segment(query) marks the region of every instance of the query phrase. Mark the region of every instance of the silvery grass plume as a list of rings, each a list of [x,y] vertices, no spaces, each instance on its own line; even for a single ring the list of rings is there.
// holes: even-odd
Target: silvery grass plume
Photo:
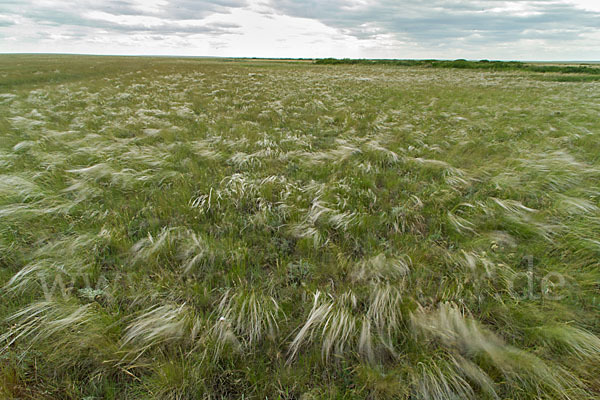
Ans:
[[[194,232],[188,231],[181,240],[178,245],[178,256],[184,273],[186,274],[198,268],[211,263],[214,259],[214,253],[210,244],[201,235]]]
[[[525,387],[537,393],[567,399],[579,390],[582,385],[580,381],[563,368],[555,365],[549,365],[541,359],[530,353],[507,344],[498,336],[483,327],[473,319],[465,315],[458,307],[448,303],[442,303],[436,310],[428,311],[421,309],[414,313],[411,318],[412,325],[416,331],[432,339],[437,339],[442,343],[444,350],[477,363],[482,362],[491,366],[501,372],[507,383],[514,387]],[[492,394],[497,395],[496,388]]]
[[[459,358],[460,361],[451,358],[447,359],[440,356],[420,362],[410,372],[410,394],[416,398],[431,400],[448,400],[471,399],[475,400],[480,398],[472,386],[471,382],[478,382],[486,394],[495,399],[500,399],[493,390],[489,378],[473,365],[465,365],[466,360]]]
[[[327,236],[318,229],[323,226],[344,232],[348,232],[351,228],[360,225],[359,212],[341,211],[337,210],[331,205],[321,200],[317,197],[312,202],[311,207],[302,211],[305,213],[303,219],[299,222],[290,224],[288,228],[290,234],[298,238],[307,238],[312,239],[313,243],[316,248],[325,244],[329,239],[323,242],[323,238]]]
[[[420,157],[404,157],[405,162],[416,163],[417,165],[432,169],[441,171],[445,181],[452,189],[457,190],[469,185],[473,180],[473,178],[469,177],[465,171],[459,168],[453,167],[452,165],[445,161],[433,159],[428,159]]]
[[[386,352],[395,357],[398,355],[394,343],[395,338],[399,335],[399,331],[403,324],[402,305],[402,289],[395,284],[386,283],[373,286],[369,301],[369,306],[365,319],[364,317],[359,348],[360,354],[367,355],[366,359],[373,363],[377,359],[372,355],[376,352],[380,355],[380,359]],[[382,347],[380,350],[377,343],[374,339],[368,340],[362,334],[368,329],[369,333],[374,328],[378,340]]]
[[[327,363],[332,356],[343,358],[347,357],[349,353],[357,353],[370,362],[374,362],[387,354],[395,355],[393,341],[402,322],[401,306],[402,302],[401,292],[397,287],[387,284],[374,286],[371,296],[367,301],[366,310],[362,310],[357,296],[351,291],[347,291],[337,296],[329,295],[323,295],[320,291],[316,291],[313,297],[313,306],[304,323],[290,345],[288,353],[288,364],[294,360],[302,346],[306,344],[321,342],[321,351],[323,360]]]
[[[38,201],[29,203],[13,203],[6,205],[0,207],[0,217],[9,220],[23,222],[37,218],[47,216],[63,216],[68,214],[77,203],[63,199],[57,196],[48,196]]]
[[[274,298],[256,289],[249,289],[240,287],[236,289],[229,289],[224,293],[216,310],[216,321],[212,331],[218,338],[228,338],[231,332],[246,346],[251,347],[266,338],[275,340],[279,331],[279,322],[285,315]]]
[[[289,230],[292,235],[299,238],[308,238],[312,239],[314,246],[317,247],[321,246],[324,235],[319,231],[315,224],[321,217],[333,211],[331,208],[327,207],[325,203],[318,198],[315,198],[312,202],[312,204],[310,208],[306,210],[306,213],[302,221],[290,225]]]
[[[396,206],[391,207],[386,216],[386,223],[390,225],[393,231],[397,233],[407,233],[418,234],[423,232],[425,225],[425,218],[421,211],[424,206],[424,204],[420,198],[415,195],[411,195],[410,200]]]
[[[0,343],[6,344],[0,351],[4,355],[16,348],[27,349],[37,349],[38,353],[54,365],[57,370],[71,368],[75,365],[85,368],[90,379],[101,379],[119,372],[116,368],[119,350],[115,345],[114,339],[110,333],[110,327],[118,322],[112,317],[106,314],[94,302],[82,305],[72,299],[63,300],[41,301],[35,302],[8,317],[7,322],[11,324],[10,328],[0,336]]]
[[[1,341],[7,343],[3,350],[6,351],[14,343],[18,340],[26,340],[32,345],[39,341],[56,339],[56,336],[78,328],[88,323],[92,315],[92,305],[90,304],[81,306],[74,303],[62,303],[51,301],[41,301],[32,304],[9,317],[6,321],[15,323],[12,328],[1,336]]]
[[[395,152],[390,150],[380,143],[380,138],[376,137],[368,141],[364,145],[366,149],[382,155],[382,161],[386,164],[392,165],[396,163],[400,160],[400,156]]]
[[[9,93],[1,93],[0,96],[0,104],[6,104],[11,102],[16,96],[15,94]]]
[[[89,184],[93,183],[103,185],[107,184],[125,190],[131,189],[146,181],[155,180],[169,174],[167,171],[153,176],[151,170],[138,171],[131,168],[125,168],[118,170],[105,163],[100,163],[85,168],[69,170],[67,172],[81,176],[81,180],[73,179],[73,184],[66,190],[76,192],[85,198],[86,192],[94,189],[89,189]],[[84,182],[89,183],[85,186]]]
[[[364,260],[356,265],[355,269],[353,272],[353,279],[357,281],[372,282],[398,282],[409,274],[410,270],[411,261],[409,257],[405,256],[395,257],[397,256],[389,256],[383,253],[381,253],[374,257]]]
[[[73,179],[71,185],[63,190],[63,193],[70,195],[74,197],[74,202],[76,204],[92,200],[101,197],[104,193],[102,189],[84,179]]]
[[[182,342],[192,346],[202,332],[203,328],[203,321],[195,316],[193,311],[185,304],[178,305],[171,304],[153,306],[145,310],[128,325],[124,334],[121,339],[121,347],[126,354],[122,361],[131,364],[135,363],[146,351],[153,347],[164,346],[169,344]]]
[[[557,202],[557,209],[558,209],[569,214],[595,214],[597,215],[600,209],[593,201],[583,198],[579,197],[568,196],[563,194],[559,194],[556,196]]]
[[[88,287],[92,286],[93,254],[111,242],[111,231],[103,229],[97,234],[86,233],[78,235],[66,236],[49,242],[39,247],[31,256],[31,260],[10,279],[3,288],[9,293],[23,293],[28,292],[35,293],[41,289],[47,301],[55,297],[66,297],[71,294],[76,285],[84,285]]]
[[[466,233],[477,234],[477,231],[473,228],[475,228],[475,224],[467,219],[462,217],[455,214],[450,211],[447,212],[447,217],[450,224],[458,233],[464,234]]]
[[[210,142],[206,141],[193,141],[188,143],[195,153],[204,158],[211,160],[220,160],[223,158],[223,154],[219,151],[214,149]]]
[[[229,158],[227,162],[239,169],[251,169],[259,167],[262,165],[262,161],[261,161],[259,156],[255,154],[249,154],[242,152],[237,152]]]
[[[215,256],[215,252],[211,245],[202,235],[187,228],[181,227],[163,227],[159,233],[155,236],[149,232],[146,237],[141,239],[132,246],[130,250],[131,258],[133,262],[149,262],[158,260],[162,257],[174,257],[179,263],[184,273],[189,273],[196,269],[209,266],[214,260]]]
[[[366,174],[373,173],[379,173],[381,169],[377,166],[368,161],[363,161],[358,163],[357,162],[356,166],[360,171]]]
[[[587,330],[566,324],[556,324],[533,328],[535,336],[539,337],[541,341],[557,347],[569,353],[575,354],[579,359],[589,359],[596,361],[600,359],[600,338]]]
[[[324,151],[305,152],[301,154],[301,159],[310,165],[317,166],[322,165],[326,162],[330,162],[336,164],[342,163],[352,157],[362,153],[361,149],[345,140],[339,139],[337,142],[338,146],[330,150]]]
[[[279,199],[283,200],[290,195],[292,190],[296,190],[295,184],[286,181],[288,180],[282,175],[272,175],[261,178],[254,178],[245,173],[237,173],[223,178],[217,187],[211,187],[208,193],[199,196],[192,199],[188,204],[193,208],[197,208],[201,213],[205,213],[214,208],[216,210],[223,210],[230,205],[235,208],[239,208],[250,203],[258,204],[260,210],[260,204],[265,204],[268,202],[260,195],[266,190],[271,189],[278,194]]]
[[[4,204],[0,205],[0,217],[10,219],[14,221],[29,219],[45,215],[64,214],[70,210],[74,203],[62,198],[51,191],[44,190],[40,185],[36,184],[33,177],[29,178],[13,175],[4,175],[0,177],[0,194]]]
[[[134,262],[143,261],[149,261],[174,250],[176,243],[180,237],[182,230],[181,228],[173,227],[163,227],[158,235],[155,238],[149,231],[146,238],[141,239],[132,246],[131,251]]]
[[[19,157],[11,152],[5,151],[0,149],[0,167],[7,170],[13,167],[15,160]]]
[[[455,259],[457,263],[465,268],[465,270],[477,276],[482,276],[491,277],[495,275],[497,265],[492,261],[489,258],[485,252],[465,251],[461,250],[459,255]]]
[[[48,195],[36,184],[30,180],[27,179],[20,176],[12,175],[0,175],[0,195],[3,199],[21,203],[30,202],[42,199]]]
[[[583,162],[577,160],[570,154],[563,150],[552,151],[528,154],[528,157],[519,159],[524,169],[526,175],[533,175],[536,179],[530,179],[538,185],[542,183],[542,187],[557,192],[562,192],[580,184],[584,178],[597,177],[600,173],[600,169]]]
[[[323,296],[320,291],[316,291],[313,300],[313,306],[304,324],[290,345],[288,363],[290,363],[296,356],[301,346],[306,342],[318,341],[320,336],[322,343],[322,356],[327,361],[332,352],[339,355],[344,354],[346,347],[353,344],[349,342],[355,341],[359,331],[360,319],[353,312],[357,305],[357,297],[350,291],[342,294],[338,297],[328,296]],[[370,339],[366,333],[364,339]]]
[[[515,224],[525,232],[532,232],[549,242],[553,242],[553,237],[561,230],[561,226],[554,223],[549,223],[534,217],[540,211],[523,205],[520,201],[508,199],[499,199],[491,196],[489,204],[496,207],[500,214],[495,214],[500,218],[504,218],[508,221]]]

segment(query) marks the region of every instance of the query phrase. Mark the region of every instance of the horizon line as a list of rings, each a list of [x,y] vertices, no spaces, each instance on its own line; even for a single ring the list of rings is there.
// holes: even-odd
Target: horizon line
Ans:
[[[270,60],[318,60],[331,58],[336,59],[365,60],[416,60],[421,61],[432,60],[449,61],[463,59],[465,58],[393,58],[376,57],[370,58],[362,57],[358,58],[350,57],[275,57],[253,56],[224,56],[202,55],[181,55],[159,54],[119,54],[97,53],[79,53],[57,52],[25,52],[21,53],[9,52],[0,52],[0,56],[9,55],[45,55],[68,56],[83,56],[106,57],[128,57],[183,58],[231,59],[247,59]],[[567,63],[600,63],[600,59],[591,60],[570,60],[566,59],[546,60],[520,59],[494,59],[482,58],[478,59],[472,58],[466,58],[469,61],[479,61],[483,60],[508,62],[512,61],[523,62],[554,63],[552,62]]]

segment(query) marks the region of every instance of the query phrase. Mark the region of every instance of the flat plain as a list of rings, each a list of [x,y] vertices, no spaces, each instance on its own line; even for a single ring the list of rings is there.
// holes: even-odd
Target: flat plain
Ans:
[[[600,81],[565,79],[566,74],[363,65],[316,65],[312,62],[159,58],[2,55],[0,63],[0,397],[12,399],[255,399],[600,399]]]

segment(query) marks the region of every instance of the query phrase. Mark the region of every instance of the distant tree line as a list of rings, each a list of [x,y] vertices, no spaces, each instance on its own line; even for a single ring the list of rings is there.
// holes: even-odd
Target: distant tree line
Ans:
[[[315,60],[315,64],[328,65],[349,64],[372,65],[383,65],[404,66],[408,67],[417,66],[435,68],[483,69],[486,70],[524,70],[533,72],[552,73],[571,73],[600,75],[600,68],[596,68],[584,65],[576,66],[540,65],[530,64],[514,61],[491,61],[487,60],[475,61],[469,61],[464,59],[452,60],[411,60],[389,59],[344,59],[327,58]]]

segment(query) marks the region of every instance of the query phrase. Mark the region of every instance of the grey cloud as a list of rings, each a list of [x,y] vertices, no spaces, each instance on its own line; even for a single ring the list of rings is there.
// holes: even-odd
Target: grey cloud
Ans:
[[[118,32],[134,33],[151,32],[160,35],[174,34],[183,36],[197,34],[206,34],[215,35],[236,33],[240,25],[217,23],[194,25],[185,22],[194,19],[200,20],[216,12],[225,13],[232,8],[246,6],[246,0],[213,0],[209,1],[177,0],[172,0],[157,10],[140,10],[135,3],[125,0],[113,0],[102,2],[86,0],[74,3],[61,1],[51,5],[42,6],[8,0],[0,4],[0,14],[25,17],[34,20],[38,25],[57,26],[74,26]],[[98,11],[117,16],[135,16],[154,17],[159,19],[162,23],[149,25],[139,24],[122,24],[88,16],[91,11]]]
[[[114,31],[119,31],[132,34],[139,33],[147,33],[158,34],[166,36],[174,35],[181,36],[185,36],[203,34],[217,36],[224,34],[236,34],[237,32],[231,29],[224,29],[210,25],[200,26],[182,26],[170,24],[166,24],[158,26],[154,26],[151,28],[141,25],[129,25],[125,27],[121,25],[113,24],[102,24],[101,27],[105,29],[110,29]]]
[[[100,37],[107,33],[127,35],[133,34],[154,39],[185,38],[198,34],[207,35],[217,49],[233,42],[222,35],[244,34],[242,27],[234,23],[207,23],[205,19],[215,13],[226,14],[237,8],[247,8],[267,19],[276,20],[278,15],[308,18],[319,21],[338,30],[329,34],[331,40],[342,41],[351,36],[361,39],[376,39],[364,46],[376,47],[395,46],[385,42],[379,45],[377,40],[383,33],[409,45],[413,48],[432,49],[441,52],[446,49],[473,49],[486,55],[496,45],[506,47],[523,39],[541,40],[559,44],[561,49],[573,50],[573,42],[587,33],[598,33],[600,29],[600,13],[581,10],[563,0],[372,0],[363,6],[351,7],[353,0],[264,0],[259,4],[250,0],[166,0],[161,6],[140,8],[140,0],[46,0],[42,2],[35,0],[0,0],[0,30],[8,32],[25,19],[24,27],[34,25],[38,28],[20,32],[22,39],[29,38],[34,42],[46,32],[54,29],[73,41],[87,37]],[[506,11],[490,12],[509,3],[524,5],[537,13],[521,15]],[[104,18],[95,11],[114,16],[153,17],[147,24],[141,17],[134,25]],[[588,38],[585,43],[591,48],[598,45]],[[292,37],[282,35],[281,41]],[[305,35],[313,34],[306,29]]]
[[[244,7],[248,4],[246,0],[226,0],[206,1],[184,0],[171,0],[164,10],[164,15],[161,11],[161,16],[163,17],[175,19],[195,19],[202,18],[210,14],[217,12],[227,12],[228,9]]]
[[[182,25],[175,22],[165,21],[158,25],[154,25],[150,26],[141,24],[118,24],[113,22],[101,20],[90,20],[87,21],[87,27],[102,29],[115,32],[130,33],[151,33],[161,35],[176,35],[183,36],[199,34],[205,34],[218,36],[224,34],[236,34],[240,26],[233,24],[212,23],[200,25]]]
[[[215,13],[227,13],[230,9],[244,7],[248,5],[248,0],[170,0],[155,11],[142,11],[132,2],[125,0],[113,0],[100,4],[96,2],[89,2],[84,9],[97,11],[101,11],[115,15],[127,15],[152,16],[170,20],[177,20],[200,19]]]
[[[30,18],[39,23],[55,25],[74,25],[89,26],[94,24],[89,21],[96,21],[84,16],[91,11],[98,11],[119,16],[143,16],[157,17],[169,23],[176,21],[202,19],[214,13],[226,13],[232,8],[247,6],[247,0],[172,0],[156,10],[142,10],[134,2],[125,0],[111,0],[102,2],[87,0],[75,2],[58,1],[54,4],[47,3],[43,6],[25,1],[13,1],[9,0],[0,3],[0,14],[20,16]]]
[[[329,26],[340,29],[345,33],[360,38],[371,38],[382,33],[395,35],[399,39],[413,41],[427,46],[444,44],[461,38],[467,41],[486,41],[490,43],[508,42],[526,38],[542,38],[567,40],[577,38],[579,34],[600,27],[600,14],[579,9],[571,5],[550,0],[518,1],[512,3],[527,4],[536,14],[522,15],[506,12],[489,12],[507,3],[499,0],[459,1],[434,0],[425,2],[412,0],[379,0],[367,6],[354,9],[347,7],[347,2],[340,0],[321,1],[317,0],[271,0],[270,6],[277,12],[288,15],[317,19]],[[557,29],[565,32],[562,36],[556,34]]]

